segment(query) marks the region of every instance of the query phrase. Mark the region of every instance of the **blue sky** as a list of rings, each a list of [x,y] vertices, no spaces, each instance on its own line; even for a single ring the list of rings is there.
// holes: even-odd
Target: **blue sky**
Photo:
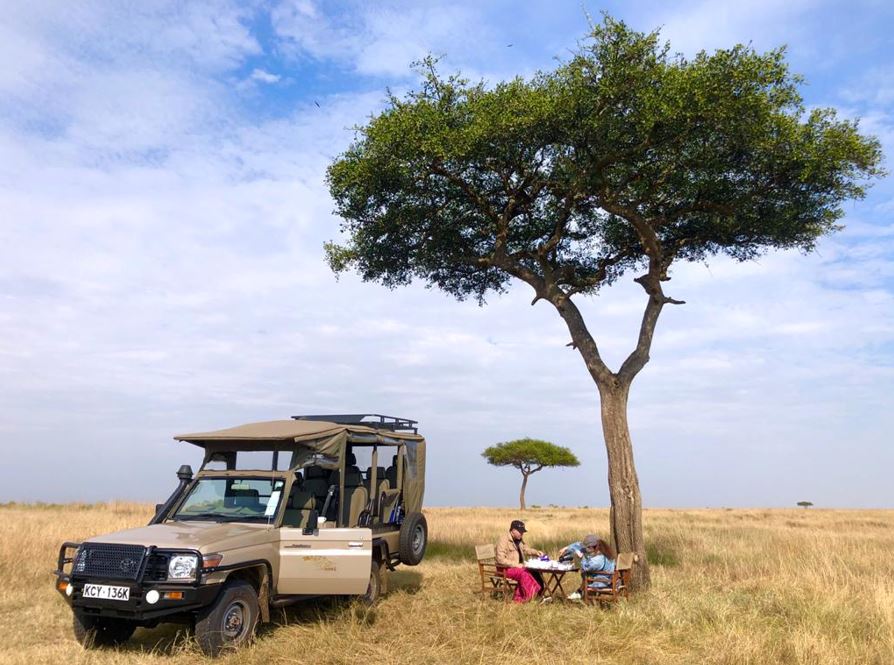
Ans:
[[[323,180],[326,165],[352,140],[350,128],[382,108],[387,88],[399,92],[415,84],[409,63],[430,52],[442,56],[443,68],[492,81],[552,67],[587,33],[586,11],[596,18],[603,9],[643,30],[659,28],[675,50],[689,55],[746,41],[763,50],[787,43],[791,68],[807,77],[803,92],[808,106],[833,106],[894,149],[894,7],[885,2],[449,2],[44,2],[16,3],[0,17],[0,351],[0,500],[160,499],[172,488],[179,463],[197,463],[196,452],[170,440],[173,434],[312,412],[383,412],[418,419],[430,443],[427,503],[434,505],[512,505],[518,495],[516,473],[486,466],[479,452],[491,443],[529,435],[572,447],[583,463],[577,470],[546,470],[531,478],[527,499],[534,504],[607,505],[606,470],[595,390],[558,317],[544,304],[533,307],[523,284],[482,308],[415,286],[391,292],[348,275],[337,282],[322,261],[322,244],[339,233]],[[689,304],[664,311],[650,362],[633,386],[630,418],[645,506],[790,506],[803,498],[821,506],[892,506],[894,347],[894,189],[889,179],[876,183],[864,201],[846,204],[845,231],[823,241],[814,255],[774,254],[744,265],[722,260],[676,267],[667,292]],[[643,304],[641,290],[627,280],[581,306],[607,358],[615,367],[631,348]]]

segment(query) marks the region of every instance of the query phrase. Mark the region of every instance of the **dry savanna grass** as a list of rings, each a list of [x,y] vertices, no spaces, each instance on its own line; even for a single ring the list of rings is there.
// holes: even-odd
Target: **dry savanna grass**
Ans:
[[[253,645],[219,659],[220,663],[419,663],[536,662],[656,664],[856,663],[890,665],[894,658],[894,511],[772,510],[646,510],[645,521],[653,574],[653,589],[609,609],[574,605],[508,605],[473,593],[478,584],[473,545],[495,540],[517,512],[497,509],[428,509],[431,534],[430,552],[423,564],[388,575],[389,593],[370,611],[354,603],[310,602],[275,614],[275,622],[264,627]],[[149,663],[174,665],[205,660],[184,631],[172,625],[139,630],[128,644],[117,650],[83,651],[71,635],[71,611],[53,589],[52,571],[59,543],[147,522],[151,506],[122,503],[93,505],[32,506],[9,504],[0,507],[0,655],[2,663]],[[605,535],[608,519],[606,510],[550,508],[526,511],[530,544],[553,549],[591,530]]]

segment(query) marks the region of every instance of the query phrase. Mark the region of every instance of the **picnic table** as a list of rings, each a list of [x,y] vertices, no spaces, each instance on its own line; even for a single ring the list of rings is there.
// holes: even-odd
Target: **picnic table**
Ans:
[[[543,581],[543,595],[552,597],[557,600],[566,600],[568,595],[563,586],[563,579],[569,572],[576,571],[575,566],[571,563],[564,563],[556,561],[544,561],[537,559],[529,559],[524,565],[526,569],[538,573]],[[577,590],[577,586],[573,590]]]

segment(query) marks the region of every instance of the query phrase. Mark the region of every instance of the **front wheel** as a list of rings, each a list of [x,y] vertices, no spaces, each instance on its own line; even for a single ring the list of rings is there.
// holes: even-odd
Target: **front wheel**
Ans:
[[[420,563],[424,556],[427,544],[427,522],[425,516],[418,512],[411,512],[404,519],[401,525],[399,539],[399,553],[401,562],[407,565],[416,565]]]
[[[88,649],[105,646],[116,646],[125,642],[131,637],[136,628],[135,624],[129,620],[101,617],[87,614],[75,608],[73,615],[73,630],[75,638],[83,647]]]
[[[252,639],[259,617],[259,606],[257,592],[251,584],[243,580],[227,583],[214,604],[209,608],[200,614],[195,624],[195,635],[200,648],[207,656],[216,657],[226,648],[236,648]]]

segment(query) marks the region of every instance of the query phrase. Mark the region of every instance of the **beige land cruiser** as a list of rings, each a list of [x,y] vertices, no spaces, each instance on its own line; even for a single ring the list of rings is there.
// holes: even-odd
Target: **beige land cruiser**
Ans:
[[[87,647],[118,644],[129,639],[136,627],[168,622],[193,622],[197,641],[205,653],[211,656],[250,640],[259,621],[270,621],[270,610],[318,595],[355,595],[373,603],[381,592],[381,568],[393,569],[397,564],[417,565],[423,558],[427,542],[427,523],[421,512],[424,488],[425,441],[417,432],[416,421],[374,414],[303,416],[173,437],[204,448],[203,464],[195,477],[187,465],[178,470],[179,486],[165,503],[159,505],[150,525],[94,537],[80,543],[65,542],[60,549],[56,587],[72,608],[75,637]],[[356,464],[358,455],[370,461],[364,473]]]

